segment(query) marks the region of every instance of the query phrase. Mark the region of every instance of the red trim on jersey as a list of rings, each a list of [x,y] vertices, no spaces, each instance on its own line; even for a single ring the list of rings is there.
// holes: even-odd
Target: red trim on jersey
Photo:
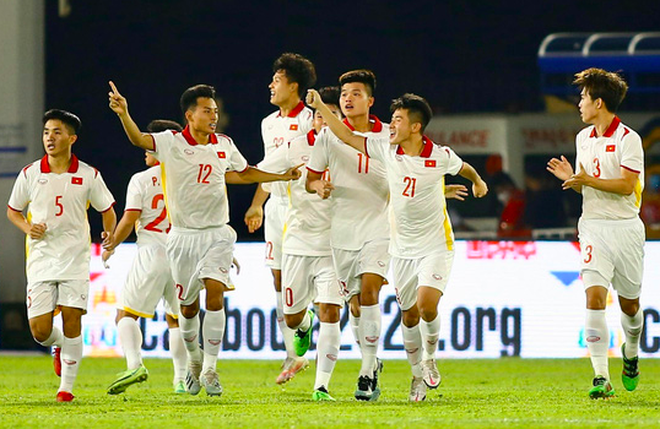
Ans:
[[[310,146],[314,146],[316,138],[316,131],[313,127],[307,134],[306,138],[309,145]]]
[[[383,127],[383,125],[381,121],[374,115],[369,115],[369,123],[373,125],[372,126],[371,132],[377,133],[382,131]],[[344,118],[343,123],[348,126],[351,131],[355,131],[355,129],[350,123],[347,118]]]
[[[363,145],[364,147],[365,153],[369,158],[370,156],[368,152],[367,144],[368,138],[364,137],[364,141]]]
[[[630,133],[630,129],[629,129],[626,127],[624,127],[624,133],[622,137],[624,137],[628,134]]]
[[[23,210],[19,210],[14,208],[8,204],[7,207],[13,211],[21,213],[22,211]]]
[[[623,165],[620,165],[620,167],[630,171],[637,174],[640,174],[640,171],[632,169],[632,168],[627,167]]]
[[[195,140],[191,134],[189,127],[189,125],[186,125],[186,126],[182,132],[182,134],[185,139],[189,145],[194,146],[198,145],[197,141]],[[214,132],[209,135],[208,143],[215,144],[219,143],[218,142],[217,137]],[[155,138],[154,140],[154,150],[155,148]]]
[[[322,171],[317,171],[307,166],[307,170],[313,173],[320,174],[322,175],[324,172]]]
[[[70,173],[77,173],[79,166],[79,161],[77,157],[72,153],[71,159],[71,163],[67,172]],[[45,155],[40,162],[40,168],[42,173],[50,173],[52,172],[49,165],[48,160],[48,155]]]
[[[244,172],[248,170],[250,167],[249,163],[243,170],[239,171],[236,172],[239,173],[239,174]]]
[[[108,208],[100,212],[103,213],[104,213],[108,211],[113,208],[116,203],[117,202],[113,202]]]
[[[22,173],[23,173],[26,178],[27,176],[26,171],[32,166],[35,164],[33,163],[31,164],[30,164],[23,168]]]
[[[419,156],[423,158],[429,158],[432,152],[433,147],[434,143],[427,137],[422,135],[423,147],[422,151]],[[405,155],[405,153],[403,149],[398,144],[396,154],[399,155]]]
[[[305,105],[302,100],[287,114],[289,115],[285,116],[289,118],[293,118],[297,117],[300,112],[304,109]],[[281,112],[282,111],[278,111],[277,117],[282,117]]]
[[[46,155],[41,159],[40,164],[40,169],[42,173],[51,173],[51,171],[48,162],[48,156]]]
[[[123,211],[127,212],[134,211],[138,212],[142,212],[142,209],[128,208]]]
[[[616,115],[606,130],[603,135],[603,137],[610,138],[614,133],[621,122],[619,118]],[[596,127],[594,126],[590,135],[591,138],[597,137]]]

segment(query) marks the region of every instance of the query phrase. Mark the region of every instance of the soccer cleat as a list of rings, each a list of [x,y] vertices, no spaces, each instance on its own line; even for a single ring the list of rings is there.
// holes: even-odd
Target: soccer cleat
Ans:
[[[431,389],[437,389],[441,382],[441,376],[437,367],[435,359],[429,359],[427,360],[423,360],[421,363],[422,370],[424,383]]]
[[[72,393],[63,391],[59,391],[57,394],[56,399],[57,402],[71,402],[75,397]]]
[[[602,376],[599,376],[593,379],[593,386],[589,392],[589,397],[592,399],[597,399],[601,398],[603,399],[607,399],[614,396],[615,392],[610,382]]]
[[[312,329],[313,325],[314,313],[310,310],[308,310],[310,321],[309,328],[303,332],[297,329],[294,334],[294,348],[297,355],[301,357],[309,350],[311,343]]]
[[[208,396],[221,396],[223,392],[223,389],[219,381],[219,377],[216,371],[210,368],[209,367],[200,377],[201,385],[204,387]]]
[[[639,383],[640,375],[638,366],[639,360],[638,356],[628,359],[625,354],[625,342],[621,348],[623,360],[622,381],[624,386],[627,391],[634,391]]]
[[[426,399],[426,395],[427,387],[422,377],[417,378],[413,376],[409,397],[409,401],[414,402],[421,402]]]
[[[196,395],[200,392],[201,388],[200,381],[200,376],[202,368],[202,362],[191,361],[186,375],[185,381],[187,392],[192,395]]]
[[[184,381],[178,381],[174,386],[174,393],[178,394],[182,394],[186,393],[186,389]]]
[[[276,380],[276,384],[282,385],[286,383],[294,378],[296,374],[303,371],[309,367],[309,363],[307,359],[303,357],[297,357],[295,358],[287,357],[282,365],[282,371],[279,375]]]
[[[376,366],[373,373],[372,384],[372,389],[373,395],[371,401],[377,400],[380,395],[381,391],[380,390],[378,380],[379,382],[379,373],[383,372],[384,365],[381,359],[376,358]]]
[[[374,399],[374,392],[372,389],[373,384],[373,380],[366,376],[359,376],[356,390],[354,394],[355,398],[360,401],[373,401],[378,398]],[[378,391],[378,396],[380,393]]]
[[[319,402],[323,402],[327,401],[333,402],[337,401],[331,396],[330,395],[327,390],[324,386],[321,386],[313,392],[312,397],[313,400]]]
[[[55,374],[59,377],[61,377],[62,366],[61,361],[61,348],[59,347],[54,347],[53,350],[53,365]]]
[[[113,395],[123,393],[130,386],[134,384],[143,382],[147,380],[148,376],[148,372],[146,368],[142,364],[139,367],[133,370],[127,370],[118,374],[117,379],[108,387],[107,392],[108,394]]]

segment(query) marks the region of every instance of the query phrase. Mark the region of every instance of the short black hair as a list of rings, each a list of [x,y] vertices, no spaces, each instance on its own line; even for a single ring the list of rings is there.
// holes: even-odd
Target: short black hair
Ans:
[[[404,109],[408,111],[408,115],[411,121],[411,123],[418,122],[422,124],[421,132],[423,133],[426,127],[430,121],[433,115],[432,110],[428,102],[422,97],[411,93],[407,93],[393,100],[389,110],[392,113],[399,109]]]
[[[373,96],[374,92],[376,88],[376,79],[375,75],[372,71],[365,69],[359,69],[346,72],[339,77],[339,83],[341,87],[345,84],[354,82],[363,83],[367,87],[367,91],[369,96]]]
[[[339,86],[330,86],[324,87],[319,89],[319,93],[323,102],[326,104],[330,104],[332,105],[339,106],[340,90]]]
[[[314,64],[308,59],[299,54],[293,53],[284,53],[277,58],[273,64],[273,72],[283,71],[289,82],[298,84],[298,95],[302,98],[306,94],[307,90],[313,86],[316,82],[317,78]]]
[[[162,132],[168,130],[172,130],[176,131],[181,132],[183,128],[182,128],[180,124],[171,120],[157,119],[150,122],[147,126],[147,131],[150,133],[155,133]]]
[[[576,74],[573,84],[578,86],[581,90],[584,89],[588,93],[592,100],[602,99],[607,110],[612,113],[616,113],[628,90],[628,86],[623,77],[616,73],[597,68],[590,68]]]
[[[58,109],[51,109],[44,113],[42,120],[44,126],[48,120],[60,120],[68,129],[70,134],[77,135],[82,126],[80,118],[76,115],[70,112],[64,110]]]
[[[212,86],[204,84],[199,84],[189,88],[185,90],[180,99],[180,105],[183,113],[185,116],[186,111],[193,108],[197,105],[197,99],[201,97],[215,99],[215,88]]]

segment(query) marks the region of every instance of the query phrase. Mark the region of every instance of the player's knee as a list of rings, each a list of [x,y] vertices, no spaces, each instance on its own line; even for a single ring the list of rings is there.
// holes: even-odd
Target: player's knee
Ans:
[[[285,322],[290,329],[296,329],[301,323],[304,316],[304,313],[300,314],[285,314],[284,316]]]
[[[419,309],[420,311],[420,316],[424,321],[429,322],[434,321],[437,316],[437,307],[423,307]]]
[[[632,301],[628,300],[627,302],[621,302],[621,308],[622,312],[626,314],[627,316],[632,317],[636,315],[639,312],[640,306],[638,301]]]
[[[321,304],[319,307],[319,320],[326,323],[335,323],[339,321],[340,317],[340,306],[332,304]]]
[[[184,318],[189,319],[190,319],[196,316],[198,312],[198,309],[193,306],[181,306],[180,309],[181,314]]]
[[[412,309],[402,312],[402,322],[404,326],[408,327],[412,327],[416,326],[419,322],[420,317],[419,310],[418,312],[415,306]]]
[[[40,325],[32,325],[31,323],[30,327],[32,335],[35,341],[41,344],[47,340],[50,336],[53,327],[48,327]]]

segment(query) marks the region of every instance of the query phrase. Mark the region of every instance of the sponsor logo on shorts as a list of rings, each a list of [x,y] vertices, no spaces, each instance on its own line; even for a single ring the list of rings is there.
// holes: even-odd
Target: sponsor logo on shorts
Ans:
[[[85,294],[81,294],[80,296],[83,301],[85,301],[87,299],[87,295]]]
[[[209,344],[216,346],[220,344],[221,342],[221,340],[210,339],[208,340],[207,340]]]
[[[377,264],[381,267],[385,267],[386,265],[384,261],[379,261],[381,260],[377,261]]]
[[[43,185],[49,182],[48,181],[46,178],[40,178],[38,181],[39,184]]]
[[[337,355],[335,354],[326,354],[326,357],[330,360],[334,362],[337,360]]]
[[[219,268],[219,269],[221,273],[225,274],[229,271],[226,268],[222,267]]]
[[[195,152],[193,150],[186,148],[183,152],[187,155],[194,155]]]
[[[308,162],[310,158],[309,156],[305,155],[301,157],[301,160],[304,162]]]
[[[438,274],[434,274],[436,273],[432,274],[432,277],[436,280],[442,280],[442,276]]]
[[[587,337],[586,341],[591,343],[598,342],[601,338],[598,336],[593,335],[588,337]]]

